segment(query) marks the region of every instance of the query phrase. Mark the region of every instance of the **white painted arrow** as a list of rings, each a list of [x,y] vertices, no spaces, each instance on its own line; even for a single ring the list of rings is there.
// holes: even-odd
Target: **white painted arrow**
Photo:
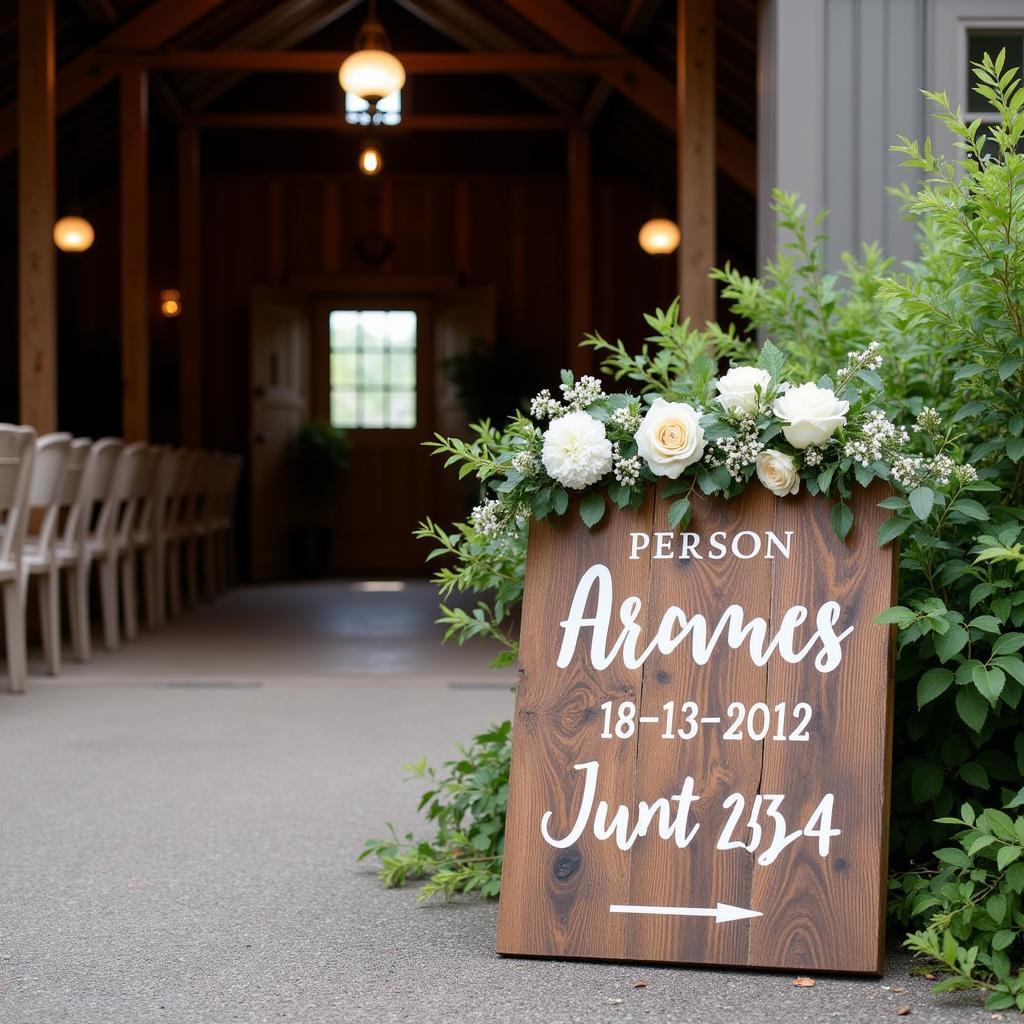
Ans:
[[[677,916],[713,917],[716,924],[761,916],[762,912],[718,902],[715,908],[630,905],[620,905],[614,904],[610,906],[610,913],[646,914],[650,915]]]

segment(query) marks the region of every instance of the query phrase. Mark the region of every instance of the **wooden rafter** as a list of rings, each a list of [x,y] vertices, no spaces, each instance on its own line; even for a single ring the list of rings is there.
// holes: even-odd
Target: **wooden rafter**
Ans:
[[[267,48],[282,52],[301,44],[357,6],[362,0],[333,0],[327,4],[324,0],[291,0],[275,6],[232,35],[219,46],[220,51],[249,50]],[[247,69],[242,69],[239,73],[214,76],[197,76],[194,81],[185,83],[183,91],[187,101],[193,108],[200,109],[209,105],[244,79]]]
[[[229,50],[220,49],[136,52],[107,50],[98,55],[98,65],[116,68],[135,66],[156,70],[220,70],[298,73],[335,73],[347,54],[337,51],[290,50]],[[409,74],[512,74],[529,73],[590,75],[629,70],[639,62],[635,57],[618,54],[607,56],[525,52],[519,53],[423,51],[395,53]]]
[[[507,5],[569,51],[578,54],[616,54],[622,56],[633,56],[627,47],[564,0],[506,0]],[[636,103],[660,124],[673,131],[675,126],[675,90],[671,83],[646,63],[638,59],[628,70],[610,70],[602,74],[616,88]]]
[[[162,46],[192,24],[223,4],[227,0],[156,0],[158,1],[115,29],[103,40],[102,47],[127,50],[152,49]],[[61,69],[57,77],[57,113],[62,114],[76,106],[110,82],[118,73],[113,69],[96,69],[98,46],[84,52]],[[0,158],[16,148],[17,103],[11,103],[0,111]]]
[[[514,53],[527,52],[527,48],[518,40],[469,4],[460,3],[455,0],[396,0],[401,6],[424,23],[471,51]],[[521,75],[515,77],[521,85],[559,113],[567,116],[573,113],[574,105],[571,99],[557,88],[555,84],[535,76]]]

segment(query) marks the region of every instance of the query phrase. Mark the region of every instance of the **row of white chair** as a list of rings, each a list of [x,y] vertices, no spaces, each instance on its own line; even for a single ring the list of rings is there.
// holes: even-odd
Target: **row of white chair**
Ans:
[[[22,692],[26,674],[26,609],[30,580],[36,579],[44,656],[49,674],[59,674],[61,662],[60,577],[65,575],[73,654],[80,661],[91,655],[90,583],[93,566],[97,567],[105,647],[116,650],[122,634],[129,640],[137,635],[140,599],[136,567],[141,561],[143,582],[142,593],[147,625],[153,629],[200,600],[200,575],[206,597],[211,599],[233,579],[234,505],[243,460],[237,456],[104,438],[96,441],[59,432],[38,437],[31,427],[0,424],[0,573],[10,690]]]

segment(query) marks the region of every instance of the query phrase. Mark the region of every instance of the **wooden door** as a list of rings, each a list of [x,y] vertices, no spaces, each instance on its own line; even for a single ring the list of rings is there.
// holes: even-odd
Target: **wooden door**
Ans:
[[[313,358],[314,374],[313,403],[317,415],[347,429],[353,444],[351,465],[338,496],[332,559],[334,571],[341,574],[369,573],[422,574],[426,546],[412,534],[425,517],[441,518],[461,511],[458,499],[446,491],[442,468],[423,446],[438,431],[463,432],[465,424],[440,368],[442,358],[460,351],[472,337],[493,335],[493,292],[477,289],[460,292],[427,294],[339,293],[321,298],[314,307]],[[382,397],[395,408],[379,406]]]
[[[288,492],[285,451],[307,416],[309,329],[309,310],[303,295],[280,289],[256,288],[251,303],[251,434],[250,438],[251,524],[251,576],[255,580],[279,579],[287,575]]]

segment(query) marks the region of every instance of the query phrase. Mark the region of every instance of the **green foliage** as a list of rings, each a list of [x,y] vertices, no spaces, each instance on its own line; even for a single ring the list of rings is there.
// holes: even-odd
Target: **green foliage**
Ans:
[[[500,886],[508,786],[511,723],[506,722],[475,738],[469,748],[460,748],[460,758],[447,762],[439,772],[424,760],[405,767],[411,778],[426,782],[428,787],[419,800],[419,809],[436,830],[433,839],[417,840],[411,832],[400,838],[390,824],[388,838],[368,840],[358,860],[374,858],[380,863],[379,875],[387,887],[400,886],[410,881],[426,879],[419,896],[424,900],[440,893],[446,900],[457,893],[479,892],[486,897],[497,897]]]
[[[958,828],[953,845],[935,851],[936,868],[925,872],[912,872],[894,877],[890,883],[890,913],[906,927],[915,928],[904,943],[944,976],[933,988],[937,992],[977,988],[987,993],[986,1007],[991,1010],[1016,1009],[1024,1011],[1024,898],[1024,817],[1013,818],[1002,810],[988,809],[977,813],[971,803],[962,806],[959,816],[941,819],[941,824]]]

